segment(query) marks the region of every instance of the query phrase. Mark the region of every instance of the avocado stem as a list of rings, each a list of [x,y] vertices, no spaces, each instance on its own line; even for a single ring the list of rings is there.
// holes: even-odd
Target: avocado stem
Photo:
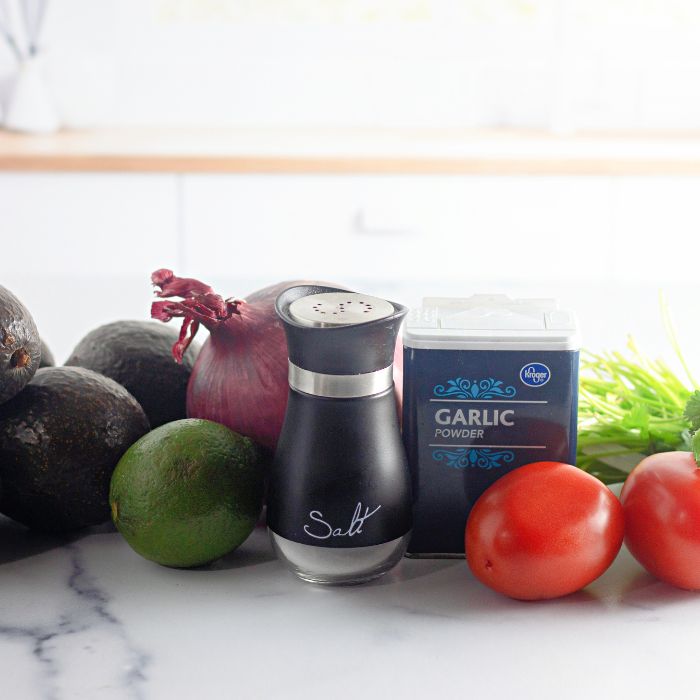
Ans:
[[[0,331],[2,336],[2,344],[7,347],[12,345],[15,343],[15,339],[13,335],[8,332],[5,328],[0,327]]]
[[[11,355],[10,362],[11,367],[16,368],[23,368],[29,366],[31,363],[31,356],[23,347],[18,349]]]

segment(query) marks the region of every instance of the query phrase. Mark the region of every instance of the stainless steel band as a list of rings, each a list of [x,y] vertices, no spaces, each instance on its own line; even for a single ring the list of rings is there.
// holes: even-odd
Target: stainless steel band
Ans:
[[[393,365],[373,372],[354,375],[339,375],[316,373],[299,367],[289,361],[289,383],[292,388],[303,393],[330,398],[355,398],[377,394],[387,390],[393,385]]]

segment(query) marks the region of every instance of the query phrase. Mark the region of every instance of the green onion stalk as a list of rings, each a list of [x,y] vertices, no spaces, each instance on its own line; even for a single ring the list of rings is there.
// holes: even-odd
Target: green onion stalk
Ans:
[[[581,355],[578,427],[578,466],[608,484],[623,481],[629,472],[644,456],[660,452],[693,449],[693,433],[700,428],[700,391],[681,352],[666,304],[661,300],[662,315],[668,337],[686,376],[683,380],[661,359],[651,360],[641,352],[630,336],[628,343],[628,353],[612,352],[596,353],[585,351]]]

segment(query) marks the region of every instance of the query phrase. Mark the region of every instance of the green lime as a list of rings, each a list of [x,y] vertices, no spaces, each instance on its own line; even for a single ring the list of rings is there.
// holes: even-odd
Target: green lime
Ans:
[[[202,419],[183,419],[160,426],[141,438],[126,451],[113,473],[110,490],[110,504],[114,523],[131,547],[143,557],[167,566],[192,567],[213,561],[239,546],[252,532],[262,507],[264,483],[260,451],[252,441],[235,433],[223,425]]]

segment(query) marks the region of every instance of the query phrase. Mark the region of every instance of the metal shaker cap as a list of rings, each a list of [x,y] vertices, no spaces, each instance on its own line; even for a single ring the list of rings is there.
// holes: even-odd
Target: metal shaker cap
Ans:
[[[297,322],[305,326],[318,328],[340,326],[347,326],[379,320],[390,316],[396,312],[393,304],[383,299],[354,292],[331,292],[304,296],[291,303],[289,307],[289,314]]]
[[[299,285],[286,290],[277,297],[276,310],[285,327],[289,362],[302,369],[317,373],[335,375],[359,375],[382,370],[392,365],[397,335],[407,309],[400,304],[334,287],[319,285]]]

